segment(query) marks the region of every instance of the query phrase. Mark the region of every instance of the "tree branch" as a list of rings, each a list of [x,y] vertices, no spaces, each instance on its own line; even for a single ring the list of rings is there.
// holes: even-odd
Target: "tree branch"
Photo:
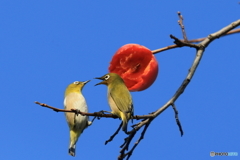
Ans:
[[[181,136],[183,136],[183,132],[182,127],[180,121],[178,117],[178,112],[176,107],[175,104],[172,104],[172,105],[175,115],[176,122],[179,128],[179,130],[181,134]]]
[[[121,128],[123,124],[123,123],[122,121],[118,128],[112,136],[106,141],[105,140],[105,145],[109,142],[111,142],[116,135],[117,135]]]
[[[140,142],[143,138],[144,140],[144,136],[151,121],[150,121],[145,125],[140,137],[137,141],[138,142],[135,142],[134,146],[132,148],[129,152],[125,154],[127,156],[127,160],[129,159],[132,154],[134,150]]]
[[[170,35],[170,39],[171,38],[175,40],[174,43],[179,47],[188,46],[189,47],[198,49],[200,47],[198,45],[190,43],[184,40],[180,40],[174,36],[172,35]]]
[[[230,30],[240,25],[240,19],[232,23],[226,27],[222,29],[215,33],[211,34],[205,39],[200,43],[198,44],[200,48],[197,51],[195,58],[187,76],[172,98],[164,105],[153,114],[154,117],[159,115],[161,113],[177,100],[177,99],[184,91],[187,86],[191,80],[195,72],[202,57],[205,49],[214,39],[218,38],[226,33]]]
[[[189,72],[186,77],[183,81],[181,85],[171,99],[165,104],[160,108],[151,114],[149,115],[152,115],[152,118],[148,118],[146,119],[134,126],[133,130],[132,130],[127,138],[125,138],[125,141],[123,149],[120,152],[120,156],[117,158],[120,160],[124,159],[128,154],[131,155],[132,153],[133,152],[127,153],[125,154],[132,139],[135,135],[138,130],[142,127],[147,125],[148,126],[150,125],[151,121],[155,119],[158,116],[170,106],[174,104],[175,102],[184,91],[187,86],[191,80],[199,64],[204,52],[205,48],[214,40],[225,34],[234,28],[240,25],[240,19],[236,21],[227,26],[220,30],[212,34],[211,34],[200,43],[198,44],[197,51],[195,58],[191,67],[189,70]],[[184,42],[180,40],[178,45],[184,46],[185,42]],[[136,147],[136,146],[132,146],[135,147],[130,150],[134,150]]]
[[[179,48],[179,46],[175,44],[176,45],[172,45],[158,49],[152,51],[153,54],[155,54],[168,50],[176,48]],[[222,38],[224,36],[232,35],[230,34],[240,33],[240,29],[237,29],[230,31],[223,35],[222,34]],[[193,43],[200,42],[206,39],[207,37],[203,38],[200,38],[187,41],[190,43]]]
[[[44,103],[42,103],[35,101],[35,104],[37,104],[43,107],[45,107],[53,110],[57,112],[71,112],[76,114],[80,114],[84,116],[102,117],[107,118],[120,118],[116,116],[117,115],[111,114],[104,114],[101,110],[100,112],[96,112],[92,113],[82,112],[79,110],[74,109],[68,110],[56,108],[48,105]],[[137,119],[135,120],[150,118],[153,116],[149,115],[145,115],[139,116],[141,115],[136,115],[131,118],[133,119]]]
[[[183,15],[182,17],[181,12],[178,12],[178,14],[179,18],[178,23],[182,31],[183,36],[184,40],[182,41],[187,42],[188,42],[187,36],[186,33],[185,28],[183,24]]]

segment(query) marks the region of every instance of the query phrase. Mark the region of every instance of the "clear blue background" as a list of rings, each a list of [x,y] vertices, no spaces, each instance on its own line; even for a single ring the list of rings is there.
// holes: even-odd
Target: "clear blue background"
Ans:
[[[68,154],[69,136],[68,127],[63,113],[57,113],[49,109],[36,105],[33,101],[38,101],[59,108],[63,108],[63,97],[66,86],[75,81],[93,80],[84,87],[83,93],[87,100],[90,112],[110,109],[106,99],[106,86],[93,86],[100,81],[93,79],[107,73],[110,60],[117,49],[126,43],[135,43],[143,45],[153,50],[173,44],[173,40],[169,38],[170,33],[182,39],[181,31],[177,23],[178,18],[177,11],[181,11],[185,19],[184,22],[188,38],[193,39],[203,37],[224,27],[239,18],[240,12],[240,6],[237,0],[201,1],[171,1],[167,0],[157,1],[87,1],[73,0],[69,1],[50,0],[32,1],[28,0],[16,1],[0,0],[0,89],[1,97],[0,126],[1,130],[0,153],[0,159],[16,160],[23,159],[34,159],[38,160],[47,159],[73,159]],[[212,159],[209,155],[210,151],[221,152],[240,152],[240,128],[239,124],[240,102],[240,33],[215,40],[206,50],[202,60],[191,82],[183,94],[176,102],[185,136],[181,137],[174,118],[173,110],[169,108],[152,122],[143,140],[132,155],[131,159]],[[160,53],[156,55],[160,68],[159,74],[154,84],[145,91],[132,93],[134,101],[136,115],[144,115],[156,110],[168,101],[180,85],[187,74],[195,55],[195,49],[187,48],[179,48]],[[84,131],[77,144],[76,159],[117,159],[125,134],[121,132],[112,142],[105,146],[104,143],[119,125],[120,120],[103,118],[100,120],[96,120],[93,125]],[[228,159],[239,159],[239,155]],[[214,157],[221,160],[226,157]],[[133,141],[137,140],[139,133]]]

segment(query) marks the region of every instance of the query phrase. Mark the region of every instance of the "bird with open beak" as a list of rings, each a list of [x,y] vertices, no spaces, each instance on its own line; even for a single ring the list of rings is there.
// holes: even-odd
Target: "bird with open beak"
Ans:
[[[123,80],[118,74],[114,73],[108,73],[101,77],[95,79],[99,79],[102,80],[102,81],[94,86],[98,85],[103,84],[107,86],[108,88],[107,96],[109,105],[112,111],[110,112],[113,114],[119,117],[122,121],[122,129],[127,135],[127,126],[128,122],[131,118],[133,115],[133,111],[134,113],[132,98],[130,93]]]

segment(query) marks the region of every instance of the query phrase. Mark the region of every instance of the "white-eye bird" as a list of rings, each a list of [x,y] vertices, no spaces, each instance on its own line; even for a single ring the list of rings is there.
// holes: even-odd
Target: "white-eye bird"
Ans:
[[[95,85],[105,84],[106,86],[107,84],[108,90],[107,96],[109,105],[112,111],[111,113],[119,117],[122,121],[122,129],[127,135],[127,126],[128,122],[131,118],[133,115],[133,111],[134,113],[132,98],[130,93],[123,80],[118,74],[114,73],[108,73],[101,77],[95,79],[98,79],[103,80],[103,81]]]
[[[64,108],[68,110],[75,109],[79,110],[83,112],[88,112],[88,108],[86,102],[86,101],[82,94],[82,90],[85,84],[89,82],[91,80],[83,82],[77,81],[76,81],[72,83],[66,88],[65,95],[64,104]],[[91,122],[89,121],[88,120],[88,116],[82,116],[82,115],[69,112],[65,112],[65,114],[70,131],[70,140],[69,153],[71,156],[75,156],[76,144],[78,140],[79,137],[83,131],[83,130],[89,126]]]

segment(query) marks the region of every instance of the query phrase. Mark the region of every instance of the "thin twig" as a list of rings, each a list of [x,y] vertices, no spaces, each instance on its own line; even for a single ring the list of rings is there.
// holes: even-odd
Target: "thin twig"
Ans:
[[[118,128],[112,136],[106,141],[105,140],[105,145],[109,142],[111,142],[116,135],[117,135],[121,128],[123,124],[123,123],[122,121]]]
[[[154,118],[150,118],[146,119],[136,125],[130,132],[129,136],[124,139],[124,143],[120,146],[122,148],[120,152],[120,154],[118,158],[118,160],[121,160],[125,158],[128,154],[132,154],[133,151],[136,147],[138,145],[134,145],[134,147],[133,145],[134,149],[133,148],[131,149],[132,151],[129,152],[131,153],[126,153],[125,155],[125,151],[127,151],[130,143],[133,138],[138,130],[142,127],[148,125],[148,127],[150,123],[153,119]],[[144,134],[141,136],[145,136],[144,135],[146,131],[147,130],[143,130],[142,134]],[[139,145],[140,140],[136,142],[138,143]]]
[[[120,118],[116,116],[117,115],[111,114],[104,114],[101,110],[100,112],[96,112],[92,113],[82,112],[79,110],[72,109],[70,110],[56,108],[48,105],[44,103],[42,103],[35,101],[35,103],[43,107],[45,107],[53,110],[57,112],[70,112],[83,115],[84,117],[84,115],[89,116],[99,117],[110,118]],[[153,116],[151,115],[136,115],[131,117],[133,118],[131,119],[137,119],[135,120],[150,118]]]
[[[180,40],[174,36],[172,35],[170,35],[170,39],[171,38],[175,40],[174,43],[179,47],[187,46],[192,47],[197,49],[200,47],[196,44],[194,44],[181,40]]]
[[[180,121],[178,117],[178,111],[174,103],[172,105],[173,110],[174,110],[176,122],[179,128],[179,130],[181,134],[182,137],[183,135],[183,131]]]
[[[155,54],[168,50],[176,48],[179,48],[179,45],[178,47],[175,43],[175,45],[169,45],[169,46],[154,50],[152,50],[152,53]],[[221,36],[221,37],[226,36],[237,33],[240,33],[240,28],[238,29],[232,30]],[[193,43],[200,42],[206,39],[207,37],[203,38],[200,38],[187,41],[190,43]]]
[[[184,40],[182,41],[187,42],[188,42],[186,33],[185,28],[183,24],[183,15],[182,17],[181,12],[176,13],[178,14],[179,18],[178,23],[181,29],[183,36]]]
[[[232,29],[240,25],[240,20],[237,20],[226,27],[222,29],[215,33],[211,34],[205,39],[200,43],[198,44],[196,56],[190,69],[189,68],[189,72],[176,92],[170,100],[160,108],[151,114],[149,115],[152,115],[151,121],[155,119],[158,116],[170,106],[175,103],[175,102],[178,98],[184,91],[190,82],[198,66],[203,55],[205,49],[214,39],[218,38],[223,35],[230,31]],[[131,131],[129,137],[125,138],[125,142],[124,143],[121,147],[123,147],[120,152],[120,157],[119,155],[118,159],[121,160],[128,154],[123,153],[127,150],[130,143],[133,137],[139,129],[147,124],[150,125],[150,118],[148,118],[144,120],[141,122],[137,124],[139,125],[134,125],[134,129]],[[183,42],[184,41],[179,41],[179,43]],[[128,153],[131,154],[132,154],[132,152]],[[184,44],[181,45],[184,46]],[[124,148],[123,146],[124,144]]]
[[[199,44],[197,45],[201,46],[197,51],[197,53],[194,60],[192,65],[190,69],[189,68],[189,72],[181,85],[171,99],[154,113],[153,114],[154,117],[159,115],[160,114],[165,110],[172,104],[176,101],[178,97],[182,94],[187,86],[191,80],[195,72],[202,57],[204,52],[205,48],[206,47],[215,39],[221,37],[221,35],[224,35],[232,29],[240,25],[240,19],[223,28],[215,33],[211,34]]]
[[[127,151],[129,147],[129,145],[135,135],[137,131],[138,130],[133,129],[127,138],[124,139],[125,142],[119,147],[122,148],[120,152],[120,154],[118,158],[118,160],[120,160],[124,159],[126,155],[125,156],[125,151]]]
[[[134,150],[140,142],[143,138],[144,140],[144,136],[151,121],[149,121],[144,127],[144,128],[139,139],[137,140],[132,148],[129,152],[125,154],[127,157],[127,159],[125,160],[129,160],[129,159],[131,156]]]
[[[110,118],[119,118],[115,115],[111,114],[103,114],[102,112],[98,112],[90,113],[82,112],[79,110],[73,109],[69,110],[61,109],[50,106],[46,104],[35,101],[35,103],[39,105],[44,107],[49,108],[57,112],[71,112],[76,114],[80,114],[84,116],[84,115],[87,116],[101,117]]]
[[[74,112],[71,110],[59,109],[48,105],[44,103],[42,103],[35,101],[35,103],[43,107],[49,108],[57,112]]]

